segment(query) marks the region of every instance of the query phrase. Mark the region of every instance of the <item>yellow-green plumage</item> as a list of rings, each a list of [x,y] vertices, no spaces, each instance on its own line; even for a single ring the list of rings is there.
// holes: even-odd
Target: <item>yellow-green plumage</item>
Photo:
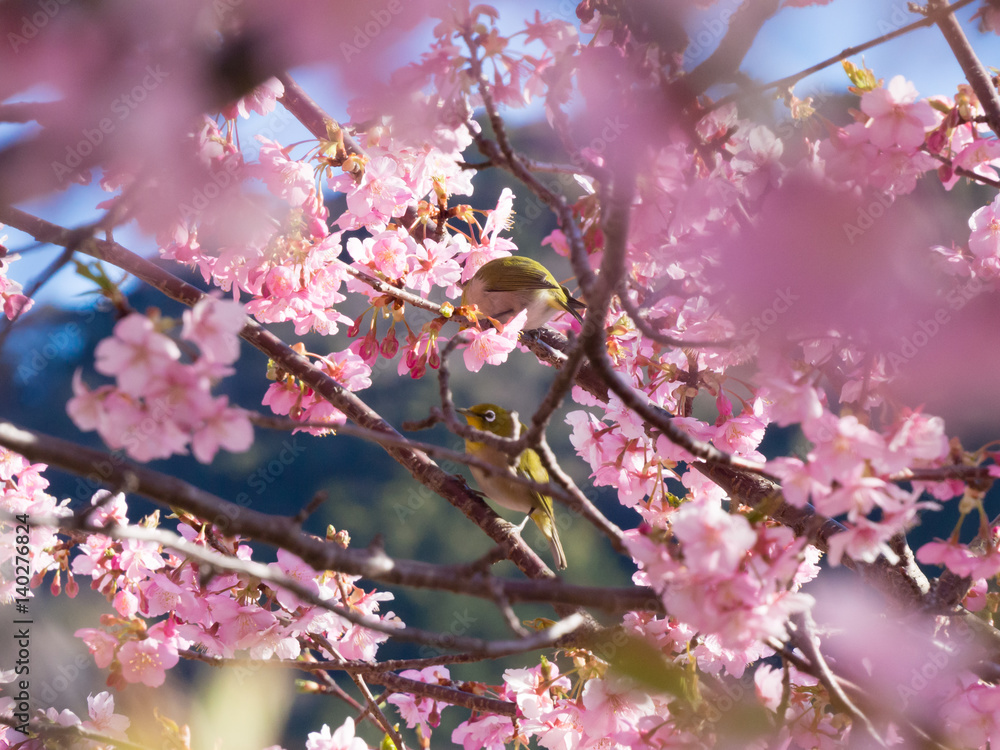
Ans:
[[[465,305],[476,304],[480,312],[505,324],[523,309],[528,311],[524,329],[528,330],[541,327],[560,312],[567,312],[582,322],[582,318],[579,311],[585,309],[585,305],[571,296],[565,286],[561,286],[550,272],[538,262],[524,256],[512,256],[492,260],[483,265],[464,287],[461,303]]]
[[[506,454],[481,442],[466,439],[465,448],[467,453],[495,466],[506,468],[506,473],[489,474],[476,467],[469,467],[483,494],[503,507],[528,514],[548,540],[555,563],[560,570],[568,566],[555,524],[552,498],[542,494],[514,481],[510,477],[517,475],[541,483],[548,482],[549,476],[537,452],[529,448],[519,455],[515,466],[509,465]],[[514,421],[508,411],[493,404],[480,404],[475,406],[458,410],[472,427],[504,437],[514,437]],[[521,424],[520,435],[528,428]]]

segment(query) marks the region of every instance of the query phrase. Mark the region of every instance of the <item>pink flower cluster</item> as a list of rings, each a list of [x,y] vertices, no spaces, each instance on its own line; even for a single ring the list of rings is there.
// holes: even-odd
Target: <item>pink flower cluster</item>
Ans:
[[[812,606],[813,598],[797,589],[818,573],[818,552],[786,528],[762,526],[756,528],[741,515],[726,513],[717,502],[686,502],[669,517],[670,540],[660,531],[643,527],[626,532],[626,543],[640,569],[633,578],[638,584],[650,586],[662,595],[666,609],[681,622],[700,632],[715,635],[723,648],[734,650],[752,650],[755,644],[768,638],[785,639],[787,618]]]
[[[781,479],[785,500],[800,507],[810,501],[820,514],[832,517],[846,516],[848,530],[834,536],[830,543],[830,561],[837,565],[845,553],[856,560],[874,561],[880,554],[891,560],[898,559],[888,544],[890,538],[914,525],[919,510],[938,506],[920,499],[925,485],[920,484],[907,491],[888,478],[907,467],[939,465],[948,457],[949,447],[942,419],[910,413],[885,434],[872,430],[853,416],[836,417],[824,411],[818,418],[802,419],[803,430],[814,446],[804,460],[791,457],[776,458],[768,464]],[[953,495],[950,484],[943,483],[926,487],[944,500]],[[882,517],[877,522],[868,518],[877,510]]]
[[[19,255],[8,255],[3,243],[7,240],[3,235],[0,239],[0,299],[2,303],[3,311],[8,320],[13,320],[23,313],[28,311],[33,305],[34,301],[23,294],[21,284],[8,277],[10,263],[19,259]]]
[[[606,254],[607,179],[623,142],[634,148],[641,171],[629,215],[622,282],[604,320],[606,354],[632,396],[664,411],[678,432],[777,476],[783,502],[841,521],[847,529],[829,539],[829,563],[899,561],[890,541],[930,510],[965,490],[959,479],[902,484],[909,471],[953,464],[961,447],[949,441],[943,418],[899,407],[900,354],[887,351],[903,321],[924,315],[908,294],[911,234],[889,219],[874,230],[866,204],[889,210],[931,173],[948,190],[965,174],[997,180],[1000,149],[973,91],[963,84],[951,98],[922,98],[903,75],[861,86],[853,123],[816,135],[795,120],[784,134],[742,118],[735,103],[708,109],[696,123],[622,116],[624,70],[661,90],[665,55],[589,2],[581,6],[582,26],[535,15],[520,34],[531,55],[500,33],[492,7],[461,2],[439,6],[431,50],[350,105],[351,123],[331,128],[310,151],[258,136],[255,157],[241,150],[237,122],[274,110],[285,86],[272,79],[196,128],[173,194],[135,210],[139,226],[157,233],[161,257],[191,266],[234,299],[205,299],[186,314],[178,341],[163,318],[130,313],[97,348],[95,368],[116,382],[90,390],[77,372],[68,411],[79,429],[96,430],[109,446],[142,461],[188,452],[209,463],[220,448],[245,451],[254,439],[247,415],[211,388],[234,369],[245,312],[264,324],[290,323],[297,336],[346,334],[327,355],[309,354],[316,366],[352,393],[369,387],[380,364],[417,379],[441,364],[440,344],[461,334],[467,371],[504,363],[517,344],[524,314],[505,325],[447,329],[453,301],[482,264],[520,250],[507,235],[514,219],[514,193],[505,187],[492,210],[478,211],[455,200],[474,193],[465,153],[481,133],[472,115],[486,86],[494,103],[519,108],[540,97],[569,154],[582,194],[571,208],[590,268],[598,270]],[[821,601],[801,588],[818,575],[819,553],[810,540],[746,510],[697,468],[696,457],[642,420],[626,398],[598,399],[577,386],[566,422],[595,485],[614,487],[620,504],[637,512],[642,524],[624,532],[637,583],[653,588],[668,614],[627,614],[623,627],[684,673],[751,679],[757,706],[780,715],[768,746],[839,747],[856,731],[813,676],[759,662],[791,634],[789,619]],[[187,648],[210,656],[296,659],[307,647],[330,658],[372,660],[386,633],[367,629],[278,586],[236,572],[209,577],[160,545],[93,532],[78,544],[40,527],[23,530],[5,520],[0,527],[0,562],[9,567],[12,549],[29,544],[33,586],[49,571],[71,596],[84,575],[115,607],[100,627],[77,630],[112,684],[159,686]],[[544,658],[538,667],[508,670],[492,694],[517,705],[516,718],[475,713],[451,734],[466,750],[535,743],[543,748],[692,747],[719,739],[697,710],[631,681],[594,656],[575,655],[572,672]],[[1000,743],[1000,690],[961,669],[949,670],[929,692],[949,742],[970,747]],[[971,214],[967,247],[935,248],[925,255],[946,270],[914,294],[937,302],[955,279],[991,282],[1000,270],[999,197]],[[991,528],[974,547],[954,537],[922,546],[916,558],[974,580],[964,604],[979,612],[991,605],[990,586],[1000,573],[1000,533]],[[394,627],[398,619],[378,611],[391,594],[364,591],[350,575],[318,571],[281,549],[271,571],[292,578],[316,597]],[[5,452],[0,455],[0,509],[10,515],[63,516],[70,511],[47,494],[41,467]],[[319,435],[347,418],[301,381],[279,370],[262,403]],[[388,698],[408,727],[429,739],[447,703],[399,692]],[[251,562],[250,545],[184,517],[178,533],[237,561]],[[309,734],[307,750],[366,749],[350,721]],[[798,428],[805,441],[797,455],[766,459],[761,447],[770,426]],[[610,113],[587,143],[574,145],[568,118],[575,95],[588,112]],[[0,293],[8,320],[32,305],[6,273],[13,257],[0,257]],[[101,493],[92,500],[95,522],[128,526],[126,498]],[[91,723],[114,735],[126,729],[103,692],[91,703]],[[452,686],[450,670],[438,665],[401,674],[426,684]],[[111,193],[132,181],[126,160],[104,169],[101,185]],[[563,226],[542,243],[568,256],[570,227]],[[343,196],[344,211],[332,217],[324,193]],[[10,600],[17,588],[4,569],[0,600]],[[927,353],[947,338],[923,328]],[[74,714],[51,712],[54,723],[81,724]],[[788,6],[821,5],[825,0],[785,0]],[[996,28],[997,13],[983,9],[983,23]],[[810,107],[792,96],[794,118]]]
[[[118,615],[104,617],[104,628],[80,628],[75,634],[85,641],[99,668],[110,670],[109,684],[119,686],[138,682],[154,687],[163,684],[168,670],[177,664],[180,650],[195,648],[210,656],[231,658],[241,651],[256,659],[297,659],[306,640],[313,649],[320,642],[330,649],[325,658],[372,661],[379,643],[389,638],[386,634],[359,626],[318,605],[306,601],[278,586],[270,586],[245,574],[230,573],[203,580],[196,566],[152,543],[129,539],[119,540],[97,533],[89,535],[72,564],[74,574],[92,578],[92,586],[112,602]],[[399,622],[391,612],[378,616],[379,603],[393,598],[391,593],[367,592],[355,585],[356,577],[333,573],[319,573],[288,551],[279,550],[277,562],[268,565],[277,574],[294,580],[319,599],[393,626]],[[252,549],[238,539],[221,537],[215,528],[180,525],[177,530],[187,540],[250,562]],[[94,499],[100,521],[127,523],[125,497],[99,493]],[[147,622],[165,616],[153,625]]]
[[[96,369],[103,374],[116,377],[116,384],[89,390],[78,371],[73,380],[74,395],[66,407],[77,428],[97,431],[112,450],[122,450],[141,462],[186,453],[189,444],[197,460],[209,464],[220,447],[236,452],[245,451],[253,442],[253,429],[244,411],[229,405],[227,396],[212,397],[211,388],[215,381],[233,372],[231,365],[239,356],[239,334],[244,324],[244,312],[240,304],[206,298],[184,313],[183,339],[198,346],[199,356],[190,363],[181,361],[182,348],[171,338],[157,329],[155,320],[135,312],[117,322],[113,336],[101,341],[96,350]]]
[[[88,694],[87,699],[88,719],[82,720],[68,708],[58,712],[55,708],[47,708],[44,713],[44,719],[56,727],[75,727],[97,733],[115,740],[127,740],[126,732],[131,722],[127,716],[115,713],[114,697],[105,690],[95,695]],[[24,750],[46,750],[42,740],[31,738],[6,725],[0,725],[0,747]],[[9,697],[0,696],[0,714],[9,715],[13,713],[14,700]],[[0,671],[0,685],[17,682],[14,670]]]
[[[23,584],[17,584],[17,565],[29,565],[31,588],[40,585],[44,576],[50,572],[56,573],[51,586],[54,593],[58,593],[61,587],[61,575],[65,571],[68,577],[66,593],[73,598],[79,589],[68,569],[68,550],[60,549],[59,538],[53,529],[44,526],[21,524],[16,518],[60,518],[71,514],[68,500],[59,501],[45,491],[50,483],[41,474],[48,467],[43,464],[31,464],[22,456],[0,447],[0,523],[0,604],[11,604],[15,598],[26,598],[33,595]]]

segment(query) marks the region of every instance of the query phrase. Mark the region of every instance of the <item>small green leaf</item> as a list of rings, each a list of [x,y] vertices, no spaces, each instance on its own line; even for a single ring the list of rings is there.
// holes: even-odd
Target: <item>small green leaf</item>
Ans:
[[[865,67],[863,62],[861,68],[847,60],[841,61],[844,69],[853,85],[851,90],[859,94],[867,92],[878,88],[879,84],[872,70]]]
[[[609,661],[610,667],[614,672],[631,678],[645,687],[658,692],[671,694],[686,699],[692,699],[691,690],[683,668],[668,661],[661,651],[643,639],[630,637],[623,646],[619,647]]]

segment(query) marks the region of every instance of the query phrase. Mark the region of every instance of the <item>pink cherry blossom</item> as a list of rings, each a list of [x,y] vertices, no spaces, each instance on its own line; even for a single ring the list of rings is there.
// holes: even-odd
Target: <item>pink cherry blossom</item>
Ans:
[[[115,704],[113,696],[105,690],[95,695],[89,694],[87,698],[89,720],[81,723],[84,728],[113,737],[123,739],[130,724],[130,719],[126,716],[114,713]]]
[[[887,87],[881,87],[865,93],[861,100],[861,110],[872,119],[866,125],[872,143],[882,149],[898,146],[912,151],[923,143],[926,130],[936,124],[938,117],[932,107],[925,101],[916,101],[917,92],[913,85],[900,74],[891,79]]]
[[[944,420],[939,417],[930,417],[917,412],[912,412],[904,417],[897,426],[886,446],[886,451],[877,460],[875,464],[881,472],[892,474],[900,471],[907,466],[931,465],[946,458],[949,451],[949,444],[945,429]]]
[[[171,339],[157,331],[152,320],[138,313],[132,313],[118,322],[114,329],[114,335],[100,342],[95,351],[95,367],[101,374],[118,376],[119,388],[131,395],[142,395],[165,367],[180,358],[180,350]]]
[[[424,737],[430,737],[430,728],[439,726],[442,710],[448,705],[428,698],[413,696],[401,693],[394,693],[387,700],[395,706],[406,723],[407,727],[412,728],[420,724]],[[400,676],[432,684],[450,685],[451,681],[448,669],[442,666],[433,666],[420,670],[406,670],[399,672]]]
[[[104,411],[102,407],[104,399],[112,390],[112,386],[108,385],[92,390],[88,388],[82,377],[82,370],[78,368],[74,373],[72,382],[73,396],[67,403],[67,412],[79,429],[87,431],[97,429],[102,419]]]
[[[245,324],[245,313],[242,305],[234,301],[227,301],[206,297],[189,310],[185,311],[183,315],[184,324],[182,334],[184,338],[197,344],[203,355],[213,361],[228,364],[236,361],[239,356],[239,333]]]
[[[971,18],[979,18],[982,26],[984,30],[1000,33],[1000,10],[993,6],[987,3],[982,5]]]
[[[74,636],[82,639],[89,651],[94,657],[96,666],[101,669],[107,669],[115,657],[118,646],[118,640],[104,630],[93,628],[82,628],[74,631]]]
[[[519,334],[526,320],[528,310],[522,310],[509,321],[499,333],[491,326],[487,326],[485,330],[469,329],[465,332],[471,339],[463,354],[465,365],[470,372],[478,372],[484,364],[496,365],[505,362],[510,352],[516,347]]]
[[[192,451],[199,462],[211,463],[220,446],[232,452],[242,452],[248,450],[252,444],[254,437],[253,428],[246,412],[240,409],[229,407],[227,398],[223,396],[215,400],[206,412],[199,415],[202,419],[201,425],[195,429],[191,436]]]
[[[387,156],[380,156],[371,160],[366,166],[361,183],[346,193],[348,212],[338,221],[343,229],[353,229],[363,225],[382,227],[393,217],[402,215],[406,207],[413,199],[413,195],[403,179],[398,174],[399,168],[395,160]]]
[[[249,648],[257,644],[262,634],[276,623],[276,616],[271,611],[261,608],[253,603],[242,605],[227,597],[218,597],[211,609],[212,616],[218,624],[217,634],[221,642],[233,650]]]
[[[247,95],[238,100],[234,106],[224,112],[227,119],[234,119],[237,115],[245,119],[249,119],[251,110],[261,115],[266,115],[275,109],[276,100],[284,94],[284,85],[277,78],[271,78],[256,87]]]
[[[181,429],[173,418],[174,414],[169,404],[157,403],[152,404],[132,402],[123,397],[107,399],[106,420],[99,432],[107,444],[114,449],[122,448],[133,458],[140,461],[148,461],[186,452],[189,436]]]
[[[141,640],[129,640],[118,650],[118,659],[122,668],[122,674],[126,682],[135,683],[140,682],[150,687],[160,687],[165,681],[165,671],[176,665],[178,661],[177,650],[154,638],[146,638]]]
[[[994,139],[976,138],[958,152],[953,159],[954,166],[969,170],[980,176],[990,179],[996,180],[998,176],[996,165],[1000,159],[1000,141]]]
[[[290,578],[304,588],[319,595],[319,587],[316,581],[317,572],[297,556],[283,549],[279,549],[277,553],[277,563],[270,563],[268,567],[277,571]],[[278,587],[277,596],[278,601],[289,610],[296,610],[302,602],[296,595],[282,587]]]
[[[636,728],[641,718],[654,713],[655,705],[650,695],[625,679],[608,676],[603,679],[590,679],[584,688],[581,698],[585,710],[580,712],[580,723],[585,736],[592,741],[599,741],[603,738],[613,737]]]
[[[138,585],[141,592],[142,613],[148,617],[154,617],[172,612],[186,620],[198,620],[204,611],[193,591],[189,587],[180,585],[167,576],[159,573],[153,573]]]
[[[941,708],[950,737],[958,746],[971,748],[984,747],[1000,742],[1000,690],[994,685],[982,683],[973,674],[961,677],[961,689],[954,690]]]
[[[988,579],[1000,573],[1000,550],[995,538],[982,553],[975,552],[966,545],[951,541],[945,542],[934,541],[926,543],[916,551],[916,558],[919,562],[929,565],[942,565],[961,577],[969,576],[975,579],[984,578]]]
[[[829,413],[804,425],[804,432],[816,445],[810,456],[810,473],[819,481],[829,485],[834,480],[843,483],[860,476],[864,469],[866,460],[882,457],[885,451],[884,439],[880,435],[863,424],[853,415],[838,418]]]
[[[364,259],[377,271],[387,278],[394,279],[399,279],[405,276],[408,266],[408,259],[413,253],[416,247],[416,243],[404,229],[400,228],[393,231],[385,231],[375,235],[364,243],[368,251],[368,257]],[[363,260],[356,257],[355,260]]]
[[[3,311],[8,320],[13,320],[21,314],[29,311],[35,302],[21,293],[23,285],[7,277],[10,263],[21,258],[18,254],[7,254],[4,245],[7,236],[1,236],[0,241],[0,298],[3,302]]]
[[[355,725],[352,717],[348,717],[341,726],[331,733],[329,726],[324,724],[320,732],[312,732],[308,735],[306,743],[306,750],[368,750],[369,747],[365,741],[355,735]]]
[[[257,140],[262,144],[259,155],[259,164],[252,174],[262,179],[273,194],[287,201],[290,205],[298,207],[315,198],[316,192],[316,178],[312,167],[306,162],[292,160],[289,156],[287,148],[283,149],[279,144],[263,136],[257,136]]]
[[[423,294],[428,294],[434,286],[443,287],[448,298],[456,298],[462,293],[459,284],[463,271],[454,257],[464,246],[449,239],[438,241],[428,238],[415,246],[415,250],[409,257],[410,264],[406,282],[410,287]]]
[[[512,721],[509,717],[490,714],[473,717],[457,726],[451,736],[451,741],[462,746],[464,750],[506,750],[507,744],[521,736],[515,728]]]
[[[969,226],[971,231],[969,241],[969,249],[977,258],[1000,257],[1000,195],[992,203],[976,210],[969,219]]]
[[[969,588],[969,590],[962,602],[963,606],[971,612],[978,612],[985,608],[988,602],[986,596],[988,589],[988,584],[986,579],[981,578],[975,580]]]
[[[715,504],[704,506],[694,503],[687,503],[671,518],[671,525],[675,535],[682,543],[687,564],[691,571],[714,575],[728,575],[735,571],[757,540],[757,536],[744,517],[727,513],[719,506]]]

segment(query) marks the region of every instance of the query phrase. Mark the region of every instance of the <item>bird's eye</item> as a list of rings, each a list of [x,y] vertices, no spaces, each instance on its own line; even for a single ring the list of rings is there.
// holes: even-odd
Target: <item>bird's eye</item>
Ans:
[[[495,412],[492,410],[488,410],[484,412],[483,417],[486,421],[491,423],[495,420],[496,416]]]

